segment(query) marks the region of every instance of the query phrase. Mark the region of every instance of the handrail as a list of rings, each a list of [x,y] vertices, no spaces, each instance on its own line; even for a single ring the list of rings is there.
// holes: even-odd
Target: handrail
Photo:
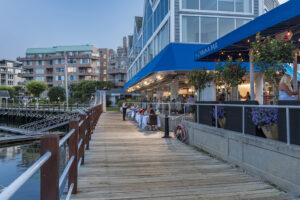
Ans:
[[[5,189],[0,194],[0,200],[8,200],[35,172],[41,169],[41,200],[48,199],[59,200],[56,187],[60,189],[69,173],[69,187],[66,199],[70,199],[71,194],[77,192],[77,176],[79,167],[84,163],[84,156],[85,150],[88,150],[89,142],[91,138],[91,134],[102,112],[102,105],[100,104],[86,110],[84,114],[81,114],[82,121],[69,121],[69,127],[70,131],[60,140],[58,135],[44,135],[41,139],[41,153],[44,152],[44,154],[29,168]],[[56,149],[58,149],[69,139],[69,160],[59,179],[57,180],[59,171],[57,167],[59,161],[59,154]],[[79,136],[80,141],[78,144],[78,136]],[[79,123],[83,127],[79,128]],[[83,144],[85,148],[80,148]],[[52,173],[47,173],[49,169]],[[51,176],[57,177],[57,178],[52,178]],[[48,180],[50,183],[48,186]],[[47,189],[44,187],[47,186]],[[74,133],[78,134],[74,135]]]
[[[47,152],[41,157],[29,168],[21,175],[6,188],[4,190],[1,194],[0,192],[0,199],[2,200],[6,200],[10,199],[10,197],[14,195],[14,194],[32,175],[39,170],[42,165],[52,156],[51,152]]]
[[[75,129],[73,129],[67,133],[59,142],[59,147],[60,147],[71,137],[69,136],[73,136],[72,135],[75,131]]]
[[[69,171],[72,164],[75,158],[75,156],[72,156],[68,162],[68,163],[65,168],[61,176],[60,175],[59,184],[59,188],[60,188]]]

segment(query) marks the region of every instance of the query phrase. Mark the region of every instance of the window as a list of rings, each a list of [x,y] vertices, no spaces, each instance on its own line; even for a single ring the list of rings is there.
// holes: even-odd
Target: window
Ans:
[[[99,67],[100,66],[100,62],[98,60],[97,62],[97,66]]]
[[[44,69],[38,68],[36,70],[36,74],[44,74]]]
[[[14,79],[14,78],[13,74],[8,74],[8,79]]]
[[[36,77],[36,81],[44,81],[44,77]]]
[[[103,74],[107,75],[105,74],[107,74],[107,70],[103,70]]]
[[[238,28],[243,25],[251,21],[250,19],[243,19],[237,18],[236,21],[236,28]]]
[[[199,17],[195,16],[183,16],[182,19],[182,42],[197,43],[199,42]]]
[[[89,64],[90,63],[90,59],[80,59],[80,64]]]
[[[76,67],[68,67],[68,71],[69,73],[73,73],[74,72],[75,74],[76,70]]]
[[[56,71],[57,73],[64,72],[64,68],[56,68]]]
[[[76,81],[76,76],[72,75],[69,75],[68,78],[69,81]]]
[[[55,59],[55,64],[64,64],[64,59],[57,59],[56,61]]]
[[[217,38],[217,18],[211,17],[201,17],[201,42],[204,43],[210,43],[216,40]]]
[[[52,65],[52,60],[48,60],[47,62],[46,60],[46,64],[50,66]]]
[[[107,81],[107,78],[105,77],[102,79],[105,81]]]
[[[185,9],[199,9],[199,0],[182,0],[182,8]]]
[[[236,8],[236,12],[251,13],[252,13],[252,0],[235,0]]]
[[[24,64],[24,66],[32,66],[32,61],[25,61]]]
[[[76,59],[68,59],[68,64],[76,64]]]
[[[219,18],[219,37],[221,37],[227,34],[235,29],[235,19],[233,18]]]
[[[44,61],[36,61],[35,64],[36,66],[40,66],[44,65]]]
[[[201,5],[200,9],[203,10],[217,10],[217,0],[201,0],[200,3],[201,1],[200,5]]]
[[[64,81],[64,76],[56,76],[56,81]]]
[[[8,81],[8,85],[13,85],[13,81],[9,80]]]
[[[105,55],[104,53],[103,58],[106,59],[107,57],[106,53]]]
[[[103,65],[105,68],[107,66],[107,62],[104,62]]]
[[[219,11],[234,11],[234,0],[219,0],[218,7],[219,7]]]

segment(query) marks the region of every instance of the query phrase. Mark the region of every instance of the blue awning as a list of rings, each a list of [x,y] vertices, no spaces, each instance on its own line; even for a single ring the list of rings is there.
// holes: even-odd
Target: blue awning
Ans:
[[[220,57],[220,50],[226,50],[234,52],[235,51],[242,53],[247,58],[250,45],[248,39],[254,40],[257,33],[261,32],[261,36],[268,35],[272,35],[284,32],[285,31],[293,29],[294,34],[293,39],[299,46],[299,42],[298,40],[300,36],[299,26],[300,22],[300,0],[291,0],[284,4],[283,4],[276,8],[265,14],[260,16],[239,28],[210,44],[204,47],[200,46],[199,47],[198,51],[195,51],[195,60],[201,61],[215,59]],[[243,52],[244,49],[247,52]]]

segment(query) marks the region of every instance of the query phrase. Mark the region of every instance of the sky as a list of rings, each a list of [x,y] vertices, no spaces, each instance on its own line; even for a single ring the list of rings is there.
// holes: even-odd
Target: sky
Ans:
[[[110,48],[115,49],[122,44],[122,38],[133,33],[134,17],[143,15],[143,4],[144,0],[0,0],[0,6],[1,10],[0,15],[0,59],[15,59],[18,57],[24,57],[27,48],[49,47],[61,45],[82,45],[89,44],[94,45],[100,48]]]
[[[122,44],[122,38],[133,33],[134,16],[143,16],[143,6],[144,0],[0,0],[0,6],[1,10],[0,15],[0,59],[14,59],[25,56],[26,48],[51,47],[61,45],[82,45],[89,44],[94,45],[100,48],[110,48],[115,49]],[[288,0],[278,0],[283,3]]]

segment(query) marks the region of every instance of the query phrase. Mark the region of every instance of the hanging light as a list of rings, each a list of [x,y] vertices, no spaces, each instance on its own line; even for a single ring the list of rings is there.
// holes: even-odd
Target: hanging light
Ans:
[[[237,54],[240,56],[242,56],[242,53]]]
[[[248,39],[247,42],[250,43],[250,39]]]

